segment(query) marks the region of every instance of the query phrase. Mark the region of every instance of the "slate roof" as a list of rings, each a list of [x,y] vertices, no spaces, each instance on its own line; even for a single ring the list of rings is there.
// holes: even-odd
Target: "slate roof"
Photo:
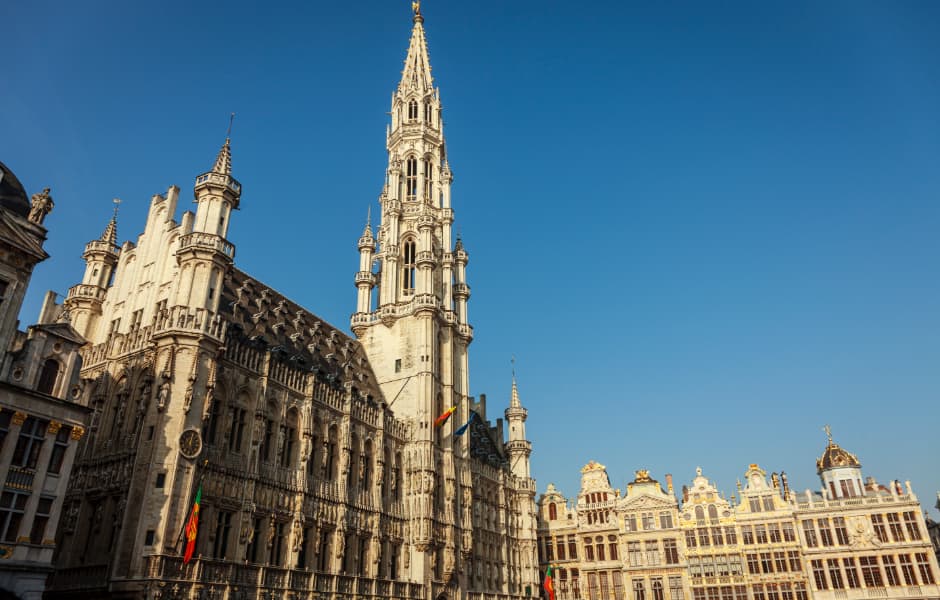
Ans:
[[[311,372],[327,382],[339,386],[351,380],[362,395],[370,395],[377,401],[384,400],[362,345],[356,340],[283,295],[237,268],[232,268],[224,280],[220,311],[229,323],[229,335],[237,336],[242,342],[271,350],[276,359],[298,368]]]

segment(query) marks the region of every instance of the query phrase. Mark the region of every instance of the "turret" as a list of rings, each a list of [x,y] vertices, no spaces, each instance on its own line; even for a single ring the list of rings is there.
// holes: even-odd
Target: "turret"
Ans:
[[[115,199],[114,213],[100,237],[87,243],[82,257],[86,263],[86,269],[81,283],[70,288],[65,303],[64,310],[68,313],[71,324],[79,334],[87,338],[93,330],[94,322],[101,313],[107,289],[110,285],[120,256],[120,249],[117,243],[117,219],[119,199]]]
[[[507,448],[511,470],[517,477],[530,478],[530,465],[529,458],[531,454],[531,443],[526,438],[525,422],[527,418],[527,411],[521,404],[515,375],[513,372],[510,405],[505,411],[505,415],[509,428],[509,440],[507,444]]]
[[[194,188],[197,207],[193,231],[214,234],[226,238],[231,212],[239,207],[241,184],[231,176],[231,159],[230,138],[227,137],[219,152],[212,170],[197,177]]]
[[[231,175],[231,159],[230,138],[227,137],[219,152],[212,170],[196,178],[194,189],[197,208],[191,231],[180,238],[177,259],[180,269],[180,279],[175,304],[206,310],[213,315],[217,311],[225,271],[234,261],[235,246],[226,239],[231,211],[239,206],[241,186]]]
[[[360,254],[360,268],[356,275],[355,282],[358,291],[357,308],[357,314],[364,315],[371,311],[372,295],[372,290],[375,285],[375,275],[371,272],[375,245],[375,240],[372,233],[370,216],[367,216],[367,221],[363,233],[358,242],[358,247]]]

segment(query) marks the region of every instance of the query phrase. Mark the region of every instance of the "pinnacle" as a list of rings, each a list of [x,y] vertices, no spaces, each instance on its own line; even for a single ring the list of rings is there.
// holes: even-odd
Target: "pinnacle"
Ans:
[[[231,176],[231,159],[230,138],[227,137],[219,152],[212,170],[213,172]]]
[[[521,408],[521,403],[518,391],[517,383],[514,375],[513,374],[512,385],[511,397],[510,406],[513,408]]]
[[[118,198],[113,199],[114,207],[114,211],[112,217],[99,240],[107,242],[112,246],[117,246],[117,218],[119,206],[122,201]]]
[[[99,240],[109,243],[112,246],[117,246],[117,230],[116,213],[109,222]]]
[[[367,219],[363,233],[362,237],[366,237],[370,238],[374,236],[371,227],[371,206],[368,206]]]

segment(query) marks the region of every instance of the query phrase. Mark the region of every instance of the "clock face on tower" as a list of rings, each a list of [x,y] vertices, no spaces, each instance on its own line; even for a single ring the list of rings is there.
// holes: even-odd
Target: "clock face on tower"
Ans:
[[[198,456],[202,448],[202,442],[201,437],[198,431],[194,429],[187,429],[180,435],[180,451],[183,456],[189,459],[192,459]]]

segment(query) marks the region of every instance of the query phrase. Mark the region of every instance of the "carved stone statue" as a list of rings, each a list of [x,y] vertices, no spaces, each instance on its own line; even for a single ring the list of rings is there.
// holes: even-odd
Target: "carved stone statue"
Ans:
[[[28,220],[37,224],[42,225],[45,218],[54,207],[54,203],[50,194],[50,188],[45,188],[42,192],[35,194],[31,197],[31,208],[28,216]]]
[[[162,412],[168,403],[170,391],[170,385],[168,381],[164,380],[161,384],[159,388],[157,402],[157,410]]]
[[[191,406],[193,395],[193,387],[191,383],[187,388],[184,395],[184,401],[183,408],[185,413],[189,412]]]
[[[303,526],[300,520],[298,519],[294,521],[293,530],[293,550],[298,553],[301,549],[303,541]]]
[[[268,549],[272,547],[274,542],[276,530],[276,522],[273,514],[270,519],[268,530],[267,545]]]

